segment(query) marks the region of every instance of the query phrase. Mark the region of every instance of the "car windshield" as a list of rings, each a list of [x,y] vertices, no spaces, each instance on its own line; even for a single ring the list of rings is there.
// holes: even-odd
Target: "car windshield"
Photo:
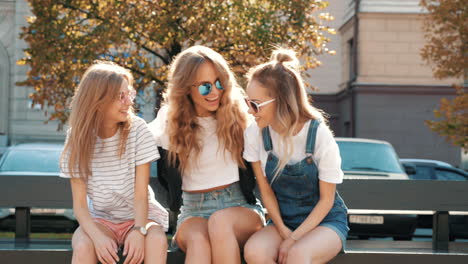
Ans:
[[[43,172],[45,173],[50,172],[59,173],[59,160],[61,152],[60,150],[12,150],[6,154],[0,168],[0,171],[16,171],[39,172]]]
[[[342,171],[362,171],[377,172],[400,173],[404,173],[396,155],[392,147],[386,144],[361,142],[337,141],[340,150],[340,154],[342,159]]]

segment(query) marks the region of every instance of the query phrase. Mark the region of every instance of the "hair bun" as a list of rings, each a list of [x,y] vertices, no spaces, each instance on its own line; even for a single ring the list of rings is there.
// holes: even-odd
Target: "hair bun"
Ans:
[[[280,48],[276,48],[273,52],[271,56],[271,61],[276,61],[280,63],[286,63],[291,66],[297,69],[299,66],[299,61],[294,51],[290,49]]]

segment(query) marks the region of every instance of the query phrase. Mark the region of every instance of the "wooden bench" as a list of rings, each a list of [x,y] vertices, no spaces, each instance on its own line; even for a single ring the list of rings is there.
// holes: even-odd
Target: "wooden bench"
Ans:
[[[427,264],[438,263],[468,263],[468,242],[449,242],[448,223],[448,211],[468,211],[468,182],[431,181],[383,180],[346,180],[338,188],[349,208],[354,209],[405,210],[426,210],[435,211],[432,242],[404,241],[388,241],[348,240],[346,254],[339,254],[331,263],[335,264],[356,263],[423,263]],[[32,177],[28,176],[0,176],[0,207],[16,207],[16,230],[14,239],[0,239],[0,263],[70,263],[72,253],[70,240],[62,240],[30,239],[30,233],[31,220],[30,215],[30,208],[34,207],[57,208],[72,208],[70,187],[68,180],[53,176]],[[183,263],[184,255],[181,251],[169,251],[167,263]],[[158,198],[164,206],[164,193],[153,179],[152,184]]]

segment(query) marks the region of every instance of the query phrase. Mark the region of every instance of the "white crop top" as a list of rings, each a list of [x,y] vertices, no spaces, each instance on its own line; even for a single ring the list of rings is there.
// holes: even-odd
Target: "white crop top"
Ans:
[[[212,117],[197,117],[196,119],[201,128],[199,136],[202,148],[197,160],[192,158],[182,176],[182,190],[187,191],[192,191],[203,190],[233,183],[239,180],[238,165],[229,151],[223,151],[223,147],[219,148],[219,142],[216,133],[217,120]],[[168,106],[163,106],[159,111],[156,119],[148,125],[156,140],[157,145],[167,150],[169,149],[169,139],[167,131],[167,118]]]
[[[334,138],[332,133],[328,127],[321,122],[317,129],[315,146],[312,157],[318,169],[318,176],[320,180],[337,184],[342,183],[343,179],[343,173],[341,169],[341,159],[338,146]],[[243,156],[247,161],[252,162],[260,161],[264,174],[268,155],[264,147],[261,131],[256,123],[252,123],[246,130],[244,134],[244,139],[245,143]],[[307,135],[311,122],[307,121],[304,125],[300,132],[294,136],[292,140],[293,148],[293,154],[288,163],[293,164],[298,162],[311,155],[306,153],[305,147],[307,139]],[[272,151],[277,157],[279,152],[284,148],[281,143],[280,135],[270,127],[270,131],[273,147]]]

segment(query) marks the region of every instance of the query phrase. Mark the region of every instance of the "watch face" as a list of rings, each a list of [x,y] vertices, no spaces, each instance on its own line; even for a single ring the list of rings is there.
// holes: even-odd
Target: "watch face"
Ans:
[[[140,227],[140,230],[141,234],[145,235],[146,236],[147,235],[147,231],[145,227]]]

